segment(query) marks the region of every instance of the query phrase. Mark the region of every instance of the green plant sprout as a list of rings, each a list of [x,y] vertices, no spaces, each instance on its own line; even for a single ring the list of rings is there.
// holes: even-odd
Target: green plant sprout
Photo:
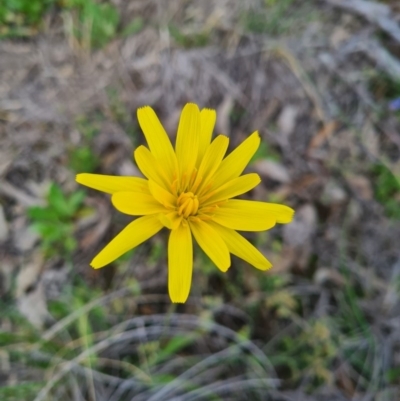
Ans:
[[[75,172],[83,171],[81,169],[86,169],[87,171],[94,172],[100,163],[99,157],[93,152],[93,138],[99,133],[101,120],[102,116],[94,115],[92,120],[85,117],[81,117],[76,120],[75,124],[82,137],[79,147],[71,147],[69,151],[68,164],[71,169]]]
[[[120,16],[116,7],[111,4],[98,2],[94,0],[2,0],[0,3],[0,37],[28,37],[37,34],[40,30],[44,20],[45,15],[50,11],[52,6],[57,6],[57,9],[61,11],[64,17],[65,27],[70,29],[71,33],[79,42],[81,46],[85,46],[89,48],[100,48],[105,46],[117,33],[120,20]],[[128,34],[141,30],[140,20],[135,19],[125,29]]]
[[[27,213],[32,222],[31,228],[39,234],[41,238],[41,244],[45,257],[51,257],[57,255],[68,258],[71,257],[72,253],[76,248],[77,244],[73,236],[74,228],[74,221],[78,212],[81,208],[85,197],[84,191],[77,191],[67,197],[58,185],[53,183],[50,188],[47,198],[48,205],[44,207],[37,206],[29,208]]]
[[[100,4],[92,0],[64,0],[65,13],[69,18],[72,23],[71,26],[73,35],[77,38],[81,45],[90,48],[100,48],[106,45],[116,34],[120,19],[119,11],[111,4],[104,3]]]
[[[42,23],[44,15],[47,13],[51,6],[55,4],[57,0],[0,0],[0,37],[26,37],[36,33]]]
[[[210,36],[207,32],[201,32],[185,33],[181,31],[178,27],[174,25],[169,25],[169,32],[173,39],[181,46],[185,48],[191,48],[202,47],[206,46],[209,42]]]
[[[396,220],[400,219],[400,210],[399,206],[400,198],[400,182],[399,178],[394,175],[386,165],[382,164],[375,164],[372,169],[372,171],[376,177],[374,181],[375,185],[375,191],[376,199],[384,206],[385,212],[388,217]]]
[[[94,172],[99,164],[99,160],[97,156],[93,153],[92,149],[88,146],[81,146],[81,147],[74,149],[70,153],[69,164],[72,170],[76,172],[81,171],[83,169],[87,171]]]

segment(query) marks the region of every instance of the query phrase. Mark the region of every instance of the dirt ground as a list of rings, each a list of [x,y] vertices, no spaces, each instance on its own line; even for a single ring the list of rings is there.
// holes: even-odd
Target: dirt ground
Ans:
[[[0,379],[2,400],[83,400],[98,401],[141,400],[400,400],[400,183],[400,8],[396,2],[371,3],[362,0],[284,1],[288,8],[279,8],[276,2],[202,1],[112,1],[120,12],[122,26],[140,15],[144,25],[134,34],[116,36],[100,49],[91,48],[64,29],[67,19],[54,9],[40,32],[27,38],[9,38],[0,41]],[[236,258],[225,276],[196,252],[194,285],[187,305],[176,307],[167,298],[166,233],[162,232],[122,261],[95,272],[89,265],[91,259],[130,219],[112,209],[108,196],[87,189],[82,213],[74,214],[71,234],[76,244],[69,256],[44,251],[42,237],[33,230],[28,208],[46,205],[49,185],[54,182],[68,195],[79,189],[73,178],[82,164],[73,162],[84,148],[94,159],[93,172],[112,175],[139,175],[131,155],[134,148],[145,141],[136,120],[136,108],[150,104],[157,112],[173,140],[180,112],[186,101],[217,109],[217,132],[230,136],[230,150],[257,129],[264,142],[248,170],[260,174],[263,182],[249,194],[251,199],[285,203],[297,211],[293,223],[249,238],[273,262],[273,269],[263,274]]]

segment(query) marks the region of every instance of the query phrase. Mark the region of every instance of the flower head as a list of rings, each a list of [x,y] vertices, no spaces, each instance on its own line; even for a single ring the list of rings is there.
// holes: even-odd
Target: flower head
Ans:
[[[226,272],[230,265],[230,252],[261,270],[269,269],[272,265],[252,244],[236,231],[261,231],[270,229],[277,223],[290,223],[295,212],[285,205],[245,200],[232,199],[256,187],[261,181],[256,173],[241,174],[259,146],[260,138],[256,131],[225,158],[229,140],[227,136],[221,135],[211,140],[216,118],[216,111],[208,109],[199,110],[197,105],[190,103],[185,105],[181,114],[174,150],[168,136],[152,108],[146,106],[137,110],[138,120],[149,146],[139,146],[134,153],[135,162],[146,178],[111,176],[83,173],[76,176],[77,183],[112,194],[112,202],[116,209],[123,213],[138,217],[119,233],[90,263],[93,268],[103,267],[154,235],[164,227],[170,230],[168,245],[168,287],[172,302],[182,303],[186,301],[191,287],[193,260],[192,236],[208,256],[222,272]]]

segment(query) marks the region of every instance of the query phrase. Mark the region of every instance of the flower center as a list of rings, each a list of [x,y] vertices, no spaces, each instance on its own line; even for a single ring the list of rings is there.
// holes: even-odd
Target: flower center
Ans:
[[[191,192],[188,192],[180,194],[177,200],[177,209],[179,215],[184,217],[185,218],[189,217],[190,215],[194,215],[197,213],[199,206],[199,201],[196,195],[195,195]]]

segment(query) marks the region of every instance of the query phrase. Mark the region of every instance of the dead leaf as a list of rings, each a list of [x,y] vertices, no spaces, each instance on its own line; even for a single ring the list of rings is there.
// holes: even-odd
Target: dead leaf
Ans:
[[[356,392],[356,386],[354,382],[351,378],[352,376],[351,369],[348,367],[347,362],[345,362],[341,364],[340,365],[336,371],[336,375],[335,373],[337,383],[339,388],[343,389],[344,393],[349,397],[352,399]]]
[[[351,199],[348,206],[347,211],[347,218],[349,222],[349,225],[357,223],[363,215],[362,206],[361,208],[360,202],[354,199]]]
[[[369,153],[369,154],[378,158],[380,157],[380,153],[379,151],[380,149],[379,138],[378,134],[373,125],[370,121],[367,121],[364,125],[362,130],[361,137],[362,142],[365,147]]]
[[[82,250],[87,250],[99,242],[109,227],[111,223],[111,216],[108,208],[106,204],[100,200],[96,199],[94,202],[96,206],[97,211],[95,215],[90,217],[89,223],[97,222],[92,228],[88,229],[84,236],[80,241],[80,246]],[[88,225],[83,221],[78,221],[77,228],[81,229]]]
[[[35,198],[42,199],[46,199],[46,197],[49,192],[50,187],[52,183],[50,179],[46,179],[40,182],[36,182],[32,180],[28,180],[25,182],[25,186],[27,190],[34,195]]]
[[[323,126],[318,132],[311,140],[308,147],[308,153],[311,157],[314,150],[320,148],[324,143],[335,131],[338,125],[336,121],[331,121],[323,125]]]
[[[338,49],[341,45],[344,42],[350,38],[351,36],[350,32],[345,29],[342,26],[338,25],[340,26],[336,26],[331,36],[330,37],[330,43],[333,48]]]
[[[6,151],[1,151],[0,154],[0,176],[4,175],[7,171],[13,160],[15,156],[13,153],[14,152]]]
[[[299,111],[298,107],[292,105],[288,105],[283,108],[279,116],[277,123],[280,133],[285,141],[287,141],[294,130],[296,125],[296,121]]]
[[[116,148],[109,151],[108,151],[104,154],[101,160],[101,163],[102,167],[105,171],[110,170],[112,169],[113,165],[119,165],[119,163],[124,156],[123,153],[124,153],[122,149],[120,148]]]
[[[16,286],[16,294],[18,309],[28,320],[31,324],[40,329],[42,328],[50,313],[48,312],[44,288],[41,278],[43,263],[42,257],[40,254],[36,254],[32,259],[31,263],[24,266],[20,271],[17,277]]]
[[[319,285],[328,285],[331,287],[332,283],[338,287],[343,287],[345,284],[345,280],[341,274],[336,270],[332,268],[326,268],[322,267],[317,270],[314,276],[314,282]]]
[[[296,211],[294,219],[291,223],[284,226],[283,236],[284,238],[284,243],[291,246],[302,246],[309,242],[316,229],[317,217],[317,213],[315,207],[311,204],[305,204]]]
[[[321,201],[326,205],[331,205],[338,204],[344,202],[347,198],[347,194],[345,190],[334,180],[333,179],[329,179],[325,184],[323,192],[321,196]]]
[[[7,374],[9,373],[11,369],[10,356],[9,352],[5,350],[0,350],[0,372],[3,373]]]
[[[0,268],[0,278],[1,276],[0,285],[0,297],[5,294],[6,294],[10,291],[12,284],[13,273],[15,270],[15,263],[12,259],[7,257],[4,253],[5,252],[0,252],[0,261],[1,259]]]
[[[359,175],[347,174],[346,179],[346,180],[353,191],[355,192],[356,196],[364,200],[371,200],[373,197],[373,191],[372,186],[369,179],[368,180],[365,176]]]
[[[306,174],[293,182],[292,191],[297,195],[304,199],[311,200],[318,198],[319,199],[321,191],[322,190],[324,181],[322,175]]]
[[[254,163],[252,166],[256,173],[257,173],[262,177],[268,178],[281,183],[290,183],[290,176],[285,166],[280,163],[270,160],[263,159]]]
[[[315,207],[311,204],[306,204],[297,210],[293,221],[283,227],[283,239],[284,247],[282,253],[285,257],[281,262],[281,269],[286,271],[294,266],[303,271],[307,266],[312,250],[312,240],[317,227],[317,213]]]
[[[219,134],[229,135],[231,126],[230,125],[230,114],[232,110],[234,104],[234,100],[232,96],[226,95],[222,103],[218,106],[217,111],[216,132]]]
[[[8,198],[14,199],[21,205],[25,207],[36,206],[44,206],[45,202],[43,199],[35,198],[29,195],[23,191],[17,188],[10,183],[6,181],[2,181],[0,188],[0,193],[4,194],[4,195],[10,197]]]
[[[400,28],[396,20],[392,16],[393,13],[390,5],[382,4],[376,1],[365,1],[355,0],[351,1],[347,0],[325,0],[328,4],[348,10],[353,13],[361,16],[371,23],[379,26],[382,30],[400,44]]]
[[[142,173],[139,170],[133,163],[131,160],[124,160],[118,165],[117,170],[117,175],[126,176],[128,176],[143,177]]]
[[[255,117],[255,118],[252,123],[252,131],[257,130],[261,127],[266,126],[273,117],[275,115],[276,115],[280,107],[280,102],[275,97],[268,102],[266,107],[259,112]]]
[[[0,242],[4,242],[8,239],[9,235],[9,230],[8,223],[5,217],[4,210],[1,204],[0,205]]]
[[[12,232],[12,236],[13,240],[15,246],[19,251],[24,252],[31,250],[39,239],[39,234],[29,228],[27,221],[25,217],[20,217],[14,221],[14,227]]]

